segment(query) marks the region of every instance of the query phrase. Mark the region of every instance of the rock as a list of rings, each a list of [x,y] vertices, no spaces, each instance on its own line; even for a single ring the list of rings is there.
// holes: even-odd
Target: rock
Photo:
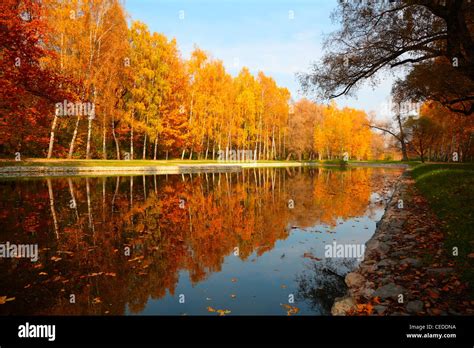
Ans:
[[[387,307],[382,305],[378,305],[374,306],[374,309],[377,314],[383,314],[387,309]]]
[[[461,313],[456,311],[452,309],[448,309],[448,314],[451,315],[457,316],[462,315]]]
[[[454,272],[454,269],[452,268],[430,268],[426,270],[428,275],[440,276],[448,274]]]
[[[354,287],[360,288],[361,286],[365,284],[366,280],[363,276],[358,273],[352,272],[350,273],[348,273],[345,278],[345,282],[349,288]]]
[[[370,240],[366,245],[368,251],[375,251],[382,254],[386,254],[390,249],[390,247],[386,244],[377,240],[373,239],[374,240]]]
[[[368,287],[363,289],[360,292],[360,296],[365,297],[363,298],[369,299],[373,298],[373,295],[375,291],[374,289]]]
[[[379,283],[385,285],[391,283],[393,280],[394,279],[388,276],[384,276],[386,277],[379,278]]]
[[[393,265],[395,263],[392,260],[388,259],[383,259],[385,260],[381,260],[377,265],[377,267],[389,267]]]
[[[390,283],[378,288],[374,293],[374,297],[379,297],[382,299],[392,298],[395,299],[397,298],[399,294],[403,294],[406,290],[404,288],[393,283]]]
[[[423,302],[419,300],[415,300],[413,301],[409,301],[406,306],[408,312],[411,313],[415,314],[421,312],[423,309]]]
[[[349,311],[356,308],[356,304],[351,296],[344,296],[346,297],[342,297],[336,298],[334,303],[331,309],[331,314],[334,316],[344,316]]]
[[[379,240],[383,242],[386,242],[391,240],[392,238],[392,236],[386,233],[382,233],[376,238]]]
[[[391,228],[395,228],[399,229],[404,227],[403,226],[405,223],[405,221],[403,220],[395,220],[391,222],[390,225]]]
[[[373,273],[376,269],[376,266],[374,265],[362,265],[364,266],[360,266],[359,269],[362,275],[363,274],[369,274]]]
[[[413,267],[420,267],[421,265],[421,260],[413,258],[405,258],[400,261],[400,264],[407,264]]]

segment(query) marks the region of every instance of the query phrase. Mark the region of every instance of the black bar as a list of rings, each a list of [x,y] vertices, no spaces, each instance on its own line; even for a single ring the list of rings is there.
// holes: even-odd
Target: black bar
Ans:
[[[240,316],[228,317],[144,316],[110,317],[89,316],[65,317],[12,317],[0,317],[0,344],[1,348],[19,345],[96,344],[125,344],[135,346],[141,344],[224,344],[261,344],[276,343],[292,345],[299,343],[365,345],[396,345],[403,344],[431,346],[440,345],[473,347],[474,339],[474,321],[472,316],[444,317],[315,317],[308,316],[280,317],[246,317]],[[36,325],[55,324],[55,340],[50,343],[47,338],[18,338],[19,326],[27,323]],[[407,334],[419,334],[456,334],[456,338],[407,338]],[[410,329],[410,325],[417,326],[424,325],[424,329]],[[430,330],[426,325],[432,325]]]

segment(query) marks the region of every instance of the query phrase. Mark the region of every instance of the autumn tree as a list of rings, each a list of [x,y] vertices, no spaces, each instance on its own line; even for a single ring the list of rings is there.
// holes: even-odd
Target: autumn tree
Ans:
[[[405,125],[408,135],[408,146],[410,150],[422,159],[426,159],[430,161],[457,161],[461,162],[473,160],[474,155],[474,146],[473,142],[474,134],[474,122],[471,117],[466,117],[460,113],[451,111],[440,103],[434,102],[427,102],[422,105],[419,116],[408,119]]]
[[[50,29],[44,17],[45,11],[44,3],[27,0],[5,0],[0,3],[0,129],[1,135],[0,140],[0,152],[13,157],[15,152],[19,152],[37,155],[43,154],[39,149],[47,143],[46,133],[48,128],[48,116],[53,110],[53,103],[70,95],[68,81],[56,70],[44,64],[45,60],[57,58],[56,52],[45,45],[48,41],[47,33]]]
[[[404,86],[407,94],[422,101],[430,99],[441,103],[454,111],[470,115],[474,110],[474,53],[473,20],[474,4],[469,1],[457,0],[439,1],[435,0],[413,1],[404,0],[372,2],[362,1],[340,1],[338,9],[333,13],[333,19],[340,23],[341,28],[332,34],[325,43],[328,49],[321,62],[315,65],[310,73],[299,76],[306,90],[316,90],[321,97],[330,98],[353,93],[364,80],[374,80],[378,72],[397,67],[408,67],[411,71]]]
[[[161,48],[163,51],[162,59],[160,64],[165,67],[162,75],[163,83],[158,110],[161,120],[161,132],[157,132],[150,138],[154,144],[153,159],[157,159],[158,145],[160,142],[168,160],[169,151],[177,155],[179,150],[184,147],[189,131],[189,127],[186,112],[189,95],[189,80],[186,71],[185,63],[179,53],[176,40],[171,40],[164,40]]]
[[[313,148],[322,156],[323,150],[321,142],[322,138],[322,134],[320,133],[322,120],[322,108],[314,103],[306,99],[303,99],[294,104],[294,112],[289,120],[288,145],[288,160],[293,153],[296,153],[299,160],[302,160],[304,153],[308,154],[312,152]]]

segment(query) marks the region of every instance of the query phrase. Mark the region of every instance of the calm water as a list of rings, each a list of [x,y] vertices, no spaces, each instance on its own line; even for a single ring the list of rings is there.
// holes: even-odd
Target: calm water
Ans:
[[[328,315],[334,298],[345,292],[342,276],[357,264],[358,259],[346,257],[332,258],[325,257],[325,245],[335,242],[339,244],[364,244],[371,236],[383,213],[384,201],[401,172],[397,169],[364,168],[350,169],[295,168],[291,169],[248,169],[236,174],[166,175],[16,180],[1,179],[0,184],[0,244],[38,244],[40,258],[35,263],[26,258],[0,258],[0,300],[4,295],[10,300],[0,306],[0,314],[113,315],[219,315],[219,309],[229,315],[256,314],[286,315],[288,311],[299,314]]]

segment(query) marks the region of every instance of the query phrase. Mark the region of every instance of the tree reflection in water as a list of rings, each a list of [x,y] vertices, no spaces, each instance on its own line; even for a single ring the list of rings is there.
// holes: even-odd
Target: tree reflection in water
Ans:
[[[336,297],[340,297],[346,294],[347,288],[344,279],[346,274],[356,267],[357,263],[356,259],[348,259],[327,259],[322,262],[313,262],[309,265],[307,270],[304,271],[296,277],[298,288],[296,296],[298,300],[307,301],[312,309],[316,312],[322,315],[330,315],[333,302]]]
[[[141,313],[150,301],[174,295],[182,272],[187,272],[191,286],[207,281],[211,275],[222,272],[227,257],[238,251],[238,260],[250,266],[263,255],[272,253],[278,241],[283,242],[293,233],[292,227],[324,230],[324,234],[337,227],[339,221],[365,216],[372,220],[381,206],[369,203],[377,192],[381,193],[401,173],[395,170],[363,168],[344,170],[313,168],[290,168],[286,169],[249,169],[236,173],[213,173],[149,176],[66,178],[0,181],[0,243],[39,243],[40,259],[35,263],[22,259],[0,259],[0,295],[16,298],[0,306],[0,314],[66,314],[77,315]],[[320,285],[306,277],[300,284],[302,295],[335,296],[339,288],[335,285]],[[293,280],[304,260],[297,255]],[[326,273],[320,280],[331,283],[331,276]],[[309,289],[325,287],[327,294]],[[75,305],[71,307],[70,294],[75,294]],[[289,200],[295,201],[294,210],[288,207]],[[326,313],[328,308],[320,308],[321,312]],[[273,269],[266,271],[268,278]]]

